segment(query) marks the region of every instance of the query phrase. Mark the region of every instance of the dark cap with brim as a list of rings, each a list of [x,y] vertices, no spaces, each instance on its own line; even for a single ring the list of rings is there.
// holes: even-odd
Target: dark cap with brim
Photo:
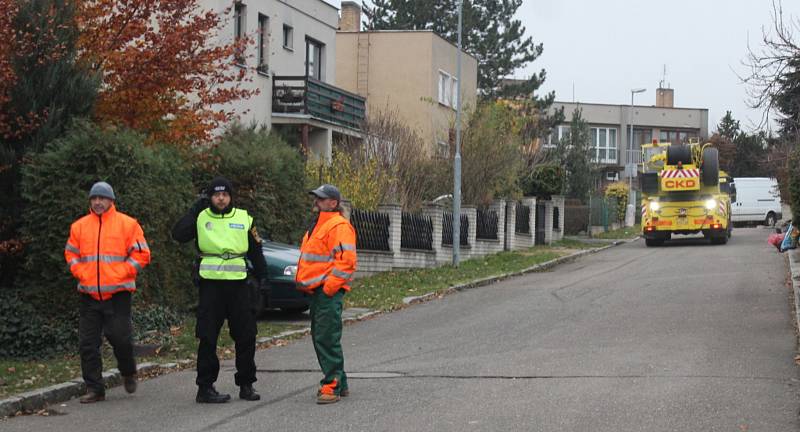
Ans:
[[[335,199],[341,202],[341,195],[339,190],[335,186],[328,184],[324,184],[316,189],[309,191],[310,194],[322,199]]]

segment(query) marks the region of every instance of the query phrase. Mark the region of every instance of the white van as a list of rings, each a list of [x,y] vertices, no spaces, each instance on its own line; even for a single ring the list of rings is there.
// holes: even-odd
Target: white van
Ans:
[[[771,227],[782,218],[782,208],[778,183],[775,178],[755,177],[738,177],[733,179],[736,192],[736,202],[732,204],[732,222],[763,223]]]

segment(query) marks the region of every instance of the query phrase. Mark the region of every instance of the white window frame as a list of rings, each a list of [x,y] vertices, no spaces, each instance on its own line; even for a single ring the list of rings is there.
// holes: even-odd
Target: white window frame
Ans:
[[[443,105],[449,106],[451,98],[450,97],[450,93],[452,89],[450,82],[452,76],[443,70],[439,70],[438,93],[438,102]]]
[[[546,141],[544,145],[545,148],[555,148],[558,144],[566,135],[570,128],[570,125],[560,125],[556,127],[555,131],[549,134]],[[553,140],[554,136],[553,136],[555,132],[556,141]]]
[[[606,180],[609,181],[618,181],[619,179],[619,173],[615,171],[614,172],[608,171],[610,172],[606,172]]]
[[[268,73],[269,57],[269,18],[267,15],[259,13],[258,16],[258,57],[257,61],[258,61],[257,69],[259,73]]]
[[[619,135],[617,128],[609,127],[591,127],[590,130],[592,142],[592,146],[594,150],[594,161],[599,163],[614,164],[618,162],[619,153],[618,140]],[[605,149],[605,157],[600,158],[600,151]],[[600,146],[601,136],[605,137],[603,147]],[[612,149],[615,155],[613,158],[608,155]],[[613,141],[612,139],[612,130],[613,132]]]
[[[241,2],[236,2],[234,5],[234,40],[237,44],[244,38],[246,37],[246,26],[247,6]],[[236,51],[235,58],[236,63],[241,65],[245,64],[245,53]]]
[[[282,44],[284,49],[286,49],[290,51],[294,51],[293,44],[293,26],[283,23],[283,39]]]
[[[450,104],[453,109],[457,109],[458,99],[458,79],[454,77],[451,76],[451,104]]]

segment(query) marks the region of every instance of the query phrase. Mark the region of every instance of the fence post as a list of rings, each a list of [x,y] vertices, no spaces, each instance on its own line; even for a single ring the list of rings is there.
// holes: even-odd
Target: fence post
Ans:
[[[516,210],[516,200],[508,200],[505,205],[507,217],[505,221],[505,238],[504,242],[505,250],[510,251],[515,250]]]
[[[546,245],[551,245],[553,241],[553,210],[554,204],[552,196],[550,200],[545,200],[544,203],[545,210],[544,215],[544,241]]]
[[[468,232],[467,236],[468,242],[468,247],[462,254],[466,260],[470,258],[477,252],[476,244],[477,224],[477,208],[472,205],[462,205],[462,214],[466,215],[468,220]]]
[[[353,207],[352,206],[352,202],[348,200],[344,199],[340,201],[340,206],[342,210],[341,215],[349,221],[351,217]]]
[[[558,214],[559,220],[555,222],[559,228],[559,231],[554,230],[553,235],[553,241],[559,241],[563,239],[565,232],[565,221],[566,223],[565,215],[566,211],[565,200],[565,196],[553,196],[552,198],[554,207],[557,207],[559,210]]]
[[[536,225],[536,209],[537,197],[523,197],[521,200],[522,205],[528,207],[530,211],[529,214],[529,218],[528,222],[529,226],[529,239],[522,245],[518,245],[522,248],[527,248],[531,247],[535,245]]]
[[[432,222],[432,235],[433,249],[435,253],[437,263],[450,262],[452,258],[442,247],[442,236],[443,224],[444,210],[441,205],[432,203],[427,203],[423,205],[422,213],[426,217],[430,217]]]
[[[489,208],[489,209],[497,214],[497,237],[499,244],[495,252],[499,252],[504,250],[505,234],[505,221],[506,201],[503,199],[495,199]]]
[[[389,227],[389,243],[390,249],[396,260],[401,251],[402,219],[402,209],[400,205],[396,204],[383,204],[378,206],[378,211],[387,215],[388,215],[390,224]]]

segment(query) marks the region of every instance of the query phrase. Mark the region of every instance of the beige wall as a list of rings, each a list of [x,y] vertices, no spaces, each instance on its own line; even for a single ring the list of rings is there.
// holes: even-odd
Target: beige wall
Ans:
[[[336,85],[350,91],[367,97],[368,112],[387,109],[396,110],[405,122],[418,131],[425,140],[429,142],[433,151],[438,140],[446,141],[450,125],[455,117],[455,109],[438,103],[438,83],[440,70],[456,76],[456,47],[429,31],[383,31],[379,32],[341,32],[337,33]],[[462,106],[474,105],[477,94],[477,62],[472,56],[462,55]],[[359,58],[359,38],[361,38],[362,50],[368,45],[367,79],[366,94],[359,92],[358,77]]]

